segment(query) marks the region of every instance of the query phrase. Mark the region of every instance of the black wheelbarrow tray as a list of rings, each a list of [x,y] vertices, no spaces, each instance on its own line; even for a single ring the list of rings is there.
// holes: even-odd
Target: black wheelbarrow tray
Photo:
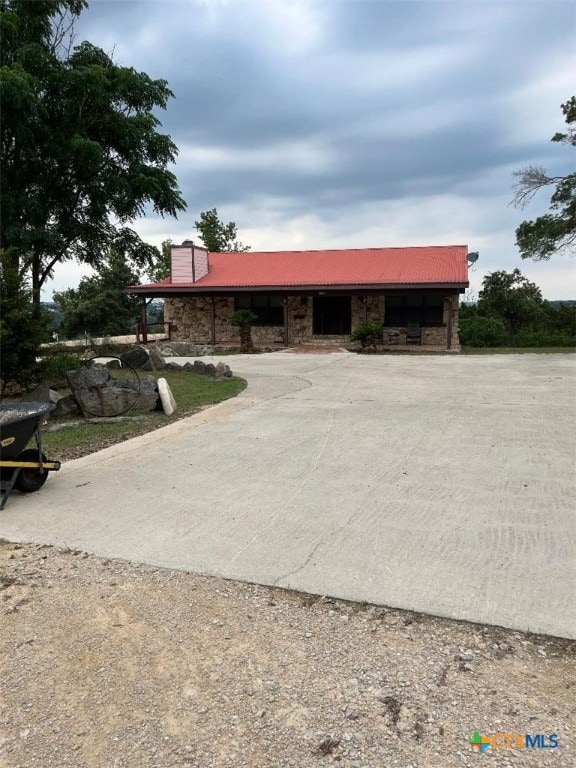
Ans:
[[[0,506],[2,511],[14,487],[24,494],[39,490],[44,484],[50,471],[60,470],[60,462],[47,460],[42,449],[41,428],[49,412],[56,407],[49,403],[30,402],[14,404],[0,404],[0,485],[3,496]],[[34,436],[36,444],[35,449],[26,447]]]

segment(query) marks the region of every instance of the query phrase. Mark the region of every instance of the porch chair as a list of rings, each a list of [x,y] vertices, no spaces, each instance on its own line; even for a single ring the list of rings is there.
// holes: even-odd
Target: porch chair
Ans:
[[[408,323],[406,330],[406,344],[417,344],[421,345],[421,334],[422,336],[421,328],[419,323]]]

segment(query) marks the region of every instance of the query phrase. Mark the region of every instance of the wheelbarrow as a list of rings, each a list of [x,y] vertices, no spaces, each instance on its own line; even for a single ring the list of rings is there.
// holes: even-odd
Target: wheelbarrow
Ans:
[[[42,449],[41,429],[47,414],[56,407],[49,403],[30,402],[14,404],[0,404],[0,488],[3,494],[0,506],[2,511],[14,487],[22,493],[38,491],[47,480],[48,472],[60,470],[60,462],[47,460]],[[26,447],[34,436],[36,443],[35,449]]]

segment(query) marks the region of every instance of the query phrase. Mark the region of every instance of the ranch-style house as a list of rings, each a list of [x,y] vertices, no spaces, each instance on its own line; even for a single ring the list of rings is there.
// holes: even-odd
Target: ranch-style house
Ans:
[[[412,343],[451,350],[458,349],[458,319],[459,297],[468,286],[468,261],[477,256],[469,253],[466,245],[354,249],[227,253],[212,253],[186,240],[182,245],[171,245],[171,275],[161,282],[128,287],[128,291],[143,297],[143,308],[147,300],[160,297],[165,301],[164,320],[169,323],[171,339],[194,343],[235,346],[239,343],[238,329],[228,322],[235,309],[251,309],[257,317],[252,328],[253,341],[259,346],[332,345],[347,342],[352,331],[364,321],[378,321],[384,325],[383,344]]]

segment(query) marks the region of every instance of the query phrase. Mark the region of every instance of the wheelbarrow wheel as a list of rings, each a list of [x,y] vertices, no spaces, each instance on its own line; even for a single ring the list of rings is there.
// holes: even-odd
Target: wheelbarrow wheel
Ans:
[[[37,491],[44,485],[48,477],[48,470],[40,469],[21,469],[15,482],[15,487],[22,493],[29,493]],[[26,449],[18,457],[17,461],[30,462],[38,462],[38,451],[34,449]],[[46,457],[42,453],[42,462],[46,462]]]

